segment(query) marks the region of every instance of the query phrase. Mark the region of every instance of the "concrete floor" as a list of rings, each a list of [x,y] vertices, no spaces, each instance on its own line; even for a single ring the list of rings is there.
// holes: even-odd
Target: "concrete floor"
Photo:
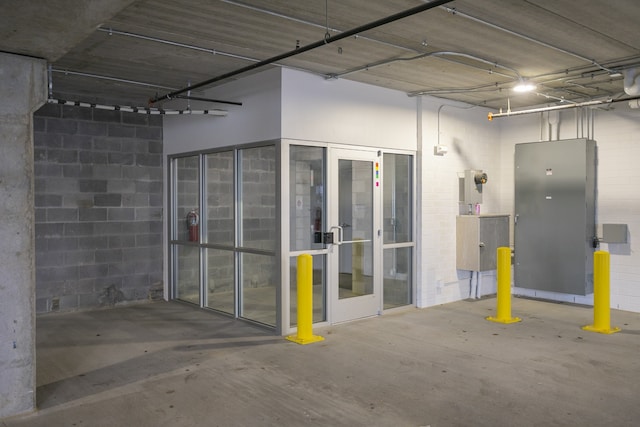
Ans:
[[[306,346],[296,345],[257,327],[176,303],[156,303],[109,310],[40,316],[37,322],[38,413],[0,421],[2,427],[35,426],[382,426],[640,426],[640,314],[612,310],[612,324],[624,328],[619,334],[604,335],[582,331],[579,326],[593,322],[590,308],[514,298],[513,314],[523,318],[523,323],[504,325],[483,320],[495,312],[495,298],[476,301],[464,301],[426,309],[411,309],[378,317],[315,330],[327,340]]]

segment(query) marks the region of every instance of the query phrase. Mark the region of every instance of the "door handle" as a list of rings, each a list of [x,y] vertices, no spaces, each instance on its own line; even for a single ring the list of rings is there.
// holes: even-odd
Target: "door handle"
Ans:
[[[343,236],[343,227],[341,226],[332,226],[329,231],[333,231],[334,229],[338,229],[338,241],[334,244],[340,245],[342,244]]]
[[[346,241],[342,241],[340,242],[344,244],[365,243],[373,241],[370,239],[368,240],[356,240]]]

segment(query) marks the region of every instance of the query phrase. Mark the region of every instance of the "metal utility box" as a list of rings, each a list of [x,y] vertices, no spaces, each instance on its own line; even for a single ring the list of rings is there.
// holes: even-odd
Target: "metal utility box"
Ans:
[[[514,282],[517,287],[580,295],[593,293],[593,242],[596,235],[595,214],[596,142],[585,139],[516,144],[515,149],[515,198],[514,237],[515,251]]]
[[[496,269],[497,247],[509,247],[509,215],[497,215],[486,214],[484,215],[462,215],[457,217],[456,226],[456,268],[461,270],[484,271]]]
[[[602,224],[602,237],[601,241],[607,243],[619,243],[626,244],[627,242],[628,229],[627,224]]]

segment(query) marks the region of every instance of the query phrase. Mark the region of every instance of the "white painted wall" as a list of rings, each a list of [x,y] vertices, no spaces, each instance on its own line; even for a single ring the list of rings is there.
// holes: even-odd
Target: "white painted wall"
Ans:
[[[168,155],[225,146],[276,139],[280,139],[281,94],[281,76],[279,67],[253,75],[207,90],[204,96],[213,99],[242,102],[243,106],[203,104],[192,102],[192,109],[217,108],[227,110],[229,114],[225,117],[202,115],[172,115],[164,117],[164,155]],[[167,104],[165,108],[170,108],[171,104]]]
[[[416,99],[408,97],[405,93],[345,80],[327,80],[319,76],[283,68],[282,99],[282,136],[287,139],[358,145],[409,150],[416,151]]]
[[[640,242],[633,236],[640,228],[640,191],[637,186],[640,181],[640,169],[637,164],[640,157],[640,110],[632,110],[620,102],[612,111],[596,110],[592,128],[577,126],[576,110],[567,110],[560,113],[558,132],[552,132],[551,139],[569,139],[589,136],[596,140],[598,148],[597,189],[597,205],[596,220],[597,224],[610,223],[628,224],[630,237],[628,244],[601,244],[600,249],[611,252],[611,307],[640,313]],[[548,124],[546,115],[535,114],[504,119],[500,119],[501,136],[501,179],[503,183],[501,198],[502,209],[513,212],[513,162],[516,143],[549,140]],[[592,304],[592,294],[586,297],[537,291],[537,297],[573,302]],[[533,295],[533,291],[516,288],[514,292],[527,295]]]
[[[488,180],[483,189],[483,200],[480,213],[510,213],[504,210],[500,200],[502,185],[500,178],[501,159],[499,126],[486,119],[487,109],[454,103],[434,98],[423,97],[422,105],[421,155],[419,161],[421,180],[419,191],[419,245],[417,305],[423,307],[464,299],[469,296],[470,272],[456,269],[456,217],[460,212],[458,178],[466,169],[481,169],[488,174]],[[495,293],[495,272],[483,272],[481,280],[483,294]],[[448,154],[436,157],[432,148],[439,143],[448,147]]]

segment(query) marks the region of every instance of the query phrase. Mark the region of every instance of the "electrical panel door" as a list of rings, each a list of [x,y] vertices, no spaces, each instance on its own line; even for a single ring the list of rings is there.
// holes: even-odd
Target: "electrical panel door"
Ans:
[[[495,270],[497,261],[497,247],[509,247],[509,215],[489,214],[487,215],[466,215],[458,216],[456,222],[457,235],[456,240],[456,268],[461,270],[482,271]]]
[[[595,195],[596,145],[595,141],[583,139],[517,144],[515,148],[515,196],[514,237],[515,251],[514,282],[517,287],[580,295],[592,293],[593,240],[595,235]]]

